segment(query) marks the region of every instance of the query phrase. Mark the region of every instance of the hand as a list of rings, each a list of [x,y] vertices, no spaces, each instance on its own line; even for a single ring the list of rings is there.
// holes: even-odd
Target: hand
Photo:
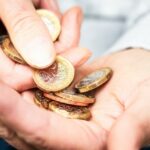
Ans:
[[[41,22],[37,17],[33,9],[29,11],[30,7],[26,5],[26,1],[19,1],[15,1],[13,5],[13,9],[11,9],[12,1],[8,3],[7,1],[2,1],[0,7],[4,7],[0,11],[0,16],[4,22],[6,26],[14,44],[16,47],[20,47],[20,50],[25,50],[24,47],[30,42],[32,38],[37,37],[42,35],[43,37],[47,39],[49,45],[47,49],[43,48],[40,49],[42,53],[40,57],[34,54],[38,52],[35,46],[39,47],[39,44],[31,45],[32,49],[36,49],[36,52],[30,52],[26,56],[30,58],[36,56],[35,60],[42,60],[42,62],[38,62],[33,59],[33,63],[36,63],[39,67],[43,67],[43,64],[48,64],[50,59],[45,59],[50,53],[55,53],[54,48],[58,51],[55,52],[65,57],[72,62],[75,67],[82,64],[89,58],[91,54],[89,50],[85,49],[77,48],[79,40],[80,34],[80,29],[82,18],[82,14],[81,10],[77,7],[68,10],[63,16],[59,11],[56,5],[52,0],[46,1],[42,0],[40,4],[40,0],[33,3],[38,7],[45,8],[55,12],[62,21],[62,31],[59,40],[53,45],[47,31]],[[32,77],[32,72],[29,67],[20,65],[15,63],[5,56],[5,55],[0,48],[0,57],[2,61],[0,63],[1,70],[0,73],[1,81],[8,85],[10,87],[18,91],[23,91],[35,87]],[[18,141],[14,138],[8,139],[17,135],[9,129],[1,122],[0,127],[0,134],[2,138],[8,137],[10,138],[6,138],[10,144],[12,143],[20,150],[21,150],[23,146],[25,150],[29,150],[29,146],[28,149],[25,144],[19,144],[24,142],[19,139]],[[30,14],[28,18],[24,17],[24,12],[20,6],[26,6],[29,14]],[[34,28],[27,25],[33,24]],[[14,13],[19,14],[19,16],[13,15]],[[10,26],[15,23],[15,27]],[[17,40],[23,40],[20,42]],[[32,32],[36,34],[31,34]],[[5,9],[5,13],[3,12]],[[8,19],[7,17],[11,17]],[[7,92],[9,93],[9,89]],[[16,11],[18,12],[11,12]],[[20,44],[22,45],[17,45]],[[79,54],[81,55],[76,55]],[[30,30],[30,34],[29,33]]]
[[[27,57],[31,64],[37,64],[35,65],[41,68],[48,65],[52,62],[55,53],[59,54],[65,57],[72,62],[75,67],[82,64],[90,57],[91,53],[86,49],[82,49],[77,47],[79,42],[80,36],[80,30],[82,19],[82,12],[80,8],[76,7],[69,10],[63,15],[61,14],[55,1],[51,0],[34,0],[33,3],[29,0],[13,0],[9,1],[5,0],[1,0],[0,5],[0,16],[4,23],[6,27],[15,46],[22,51],[22,56]],[[32,77],[32,70],[28,67],[17,64],[12,61],[5,56],[0,48],[0,59],[3,61],[0,61],[0,69],[1,67],[0,74],[1,80],[8,85],[18,91],[23,91],[35,87]],[[36,13],[33,4],[35,4],[37,8],[42,8],[49,9],[57,14],[61,18],[62,30],[59,40],[53,45],[47,30],[42,21]],[[40,44],[40,40],[45,41],[44,43]],[[40,53],[40,55],[36,54]]]
[[[104,86],[96,91],[96,103],[91,107],[92,115],[91,121],[73,120],[66,119],[55,114],[39,108],[32,104],[32,97],[31,93],[26,92],[22,94],[22,98],[14,91],[9,89],[9,95],[5,94],[7,90],[7,87],[1,85],[0,88],[1,93],[0,106],[0,117],[7,127],[17,134],[17,138],[12,138],[16,140],[20,139],[28,145],[32,145],[34,148],[41,149],[74,149],[105,150],[106,148],[107,136],[109,136],[108,141],[108,149],[111,150],[136,150],[150,142],[150,136],[149,123],[150,119],[149,114],[150,100],[149,102],[150,94],[149,96],[150,81],[149,77],[150,71],[150,54],[147,50],[133,49],[112,54],[99,59],[94,62],[90,65],[85,65],[78,70],[78,78],[87,74],[99,68],[108,66],[112,68],[114,72],[112,79]],[[9,100],[6,96],[13,98]]]
[[[82,70],[81,68],[82,74],[86,74],[91,71],[99,68],[107,66],[112,68],[114,72],[113,76],[109,83],[105,86],[97,91],[96,98],[97,99],[96,104],[92,108],[92,112],[93,116],[92,121],[96,123],[109,133],[108,144],[108,150],[136,150],[140,149],[143,145],[150,144],[150,119],[149,115],[150,111],[150,91],[149,93],[150,85],[150,52],[145,50],[137,49],[132,49],[130,50],[123,51],[109,55],[97,60],[89,67],[85,66]]]
[[[33,104],[31,93],[27,92],[23,93],[21,98],[18,93],[3,85],[0,85],[1,96],[0,101],[0,117],[3,122],[14,134],[13,138],[6,138],[8,142],[14,145],[12,139],[18,142],[21,147],[27,146],[31,146],[37,149],[76,149],[105,150],[106,148],[107,136],[109,136],[108,141],[108,149],[111,150],[137,150],[143,145],[149,143],[149,135],[150,137],[149,124],[150,118],[148,114],[150,105],[149,99],[150,97],[149,93],[150,81],[149,77],[150,69],[149,70],[150,62],[150,53],[147,51],[138,49],[134,49],[116,53],[97,60],[90,65],[86,65],[78,70],[78,79],[79,75],[83,76],[99,68],[108,66],[112,68],[114,72],[112,79],[104,86],[96,91],[96,103],[91,107],[92,115],[91,121],[73,120],[66,119],[44,109],[40,109]],[[6,98],[11,96],[11,99]]]

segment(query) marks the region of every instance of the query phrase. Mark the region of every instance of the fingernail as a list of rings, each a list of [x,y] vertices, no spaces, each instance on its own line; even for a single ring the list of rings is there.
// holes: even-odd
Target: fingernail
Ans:
[[[89,50],[85,48],[82,48],[82,49],[84,56],[81,60],[80,58],[80,60],[76,65],[76,67],[78,67],[82,65],[87,62],[92,55],[92,52]],[[85,53],[85,54],[84,55],[84,53]]]
[[[23,57],[27,63],[31,66],[35,68],[41,69],[45,68],[49,66],[54,62],[56,54],[55,53],[54,48],[52,43],[45,38],[41,37],[36,37],[38,38],[35,38],[26,44],[21,50],[21,52],[20,52]]]

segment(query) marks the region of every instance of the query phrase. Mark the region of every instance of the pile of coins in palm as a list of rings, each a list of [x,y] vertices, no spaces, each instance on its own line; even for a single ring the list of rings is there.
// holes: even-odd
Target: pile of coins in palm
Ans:
[[[73,83],[75,71],[73,65],[67,60],[61,56],[57,56],[55,61],[50,67],[41,70],[33,68],[33,79],[37,86],[37,88],[34,92],[34,101],[38,106],[43,108],[57,113],[65,117],[73,119],[82,119],[87,120],[91,118],[91,113],[89,108],[95,101],[94,96],[88,94],[92,91],[99,87],[105,83],[110,79],[112,72],[111,68],[101,68],[98,70],[96,70],[82,79],[73,86],[69,86]],[[51,11],[41,9],[36,11],[40,16],[47,27],[49,31],[52,38],[53,42],[57,40],[59,35],[61,31],[61,26],[58,18]],[[28,65],[25,61],[17,51],[13,45],[9,37],[3,37],[1,42],[3,51],[9,58],[18,63],[25,65]]]

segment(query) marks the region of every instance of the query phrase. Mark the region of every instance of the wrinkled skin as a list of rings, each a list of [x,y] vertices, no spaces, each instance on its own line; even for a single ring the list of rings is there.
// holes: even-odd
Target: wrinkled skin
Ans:
[[[69,120],[49,111],[38,108],[33,102],[33,94],[27,90],[35,87],[32,77],[32,72],[29,67],[16,64],[6,57],[0,49],[0,58],[4,61],[0,61],[0,81],[0,117],[1,121],[0,128],[0,136],[13,146],[20,150],[45,149],[43,150],[58,149],[98,150],[137,150],[144,144],[149,143],[149,137],[150,133],[149,129],[150,123],[149,110],[150,104],[149,100],[150,96],[149,92],[150,84],[149,78],[150,70],[150,53],[144,50],[132,49],[133,50],[124,51],[99,58],[92,63],[79,68],[77,74],[76,80],[85,75],[101,67],[112,67],[114,74],[110,81],[103,87],[97,90],[96,97],[96,103],[91,107],[92,117],[91,121],[73,120]],[[75,67],[80,66],[88,59],[91,53],[85,49],[77,48],[79,40],[81,20],[82,16],[80,9],[76,7],[68,11],[63,15],[59,12],[56,6],[46,1],[33,0],[37,8],[46,8],[54,11],[61,19],[63,28],[58,42],[56,42],[54,46],[57,54],[60,54],[72,62]],[[15,35],[15,33],[19,33],[11,30],[12,28],[8,26],[9,22],[6,18],[5,23],[13,40],[14,45],[17,45],[17,40],[20,36],[23,37],[26,27],[21,34]],[[21,26],[17,25],[17,30],[21,31]],[[40,26],[43,30],[42,34],[46,32],[44,28]],[[34,33],[37,33],[37,28],[34,28]],[[18,47],[23,47],[24,43],[22,45],[18,45]],[[17,0],[18,1],[23,2],[23,0]],[[24,38],[22,41],[26,41]]]
[[[107,149],[112,150],[131,150],[137,150],[144,144],[149,143],[149,120],[150,122],[149,111],[150,103],[149,101],[150,95],[148,90],[150,85],[149,79],[150,67],[150,54],[148,51],[136,49],[124,51],[100,58],[91,64],[83,66],[79,69],[77,74],[81,75],[76,78],[76,80],[96,69],[107,66],[112,68],[114,73],[110,81],[96,92],[96,103],[91,107],[92,117],[91,121],[73,120],[69,120],[58,115],[35,106],[32,100],[32,94],[28,92],[22,93],[22,97],[17,93],[8,87],[7,87],[2,84],[0,86],[0,91],[3,91],[0,100],[0,113],[1,119],[10,130],[10,133],[15,132],[19,138],[13,136],[13,140],[16,138],[16,141],[24,141],[26,146],[32,145],[36,149],[87,149],[92,150],[99,149],[103,150]],[[7,89],[12,98],[7,100],[5,98]],[[13,144],[10,137],[9,142]],[[108,148],[105,147],[108,142]]]
[[[36,60],[40,60],[36,65],[42,68],[44,63],[45,66],[49,62],[44,58],[51,53],[56,53],[58,56],[59,54],[66,58],[76,67],[81,65],[91,56],[91,52],[87,49],[78,47],[79,40],[80,34],[80,30],[82,19],[82,10],[78,7],[74,7],[67,11],[63,14],[61,14],[57,5],[55,1],[51,0],[34,0],[33,3],[29,0],[14,0],[8,1],[2,0],[0,3],[0,19],[2,19],[8,31],[13,43],[16,47],[20,47],[21,51],[31,40],[29,39],[34,39],[35,37],[42,36],[48,40],[48,50],[46,50],[42,44],[43,48],[40,48],[41,52],[41,55],[35,55],[39,52],[31,53],[30,50],[26,57],[32,58],[30,56],[37,57]],[[1,83],[6,85],[10,88],[17,91],[22,92],[30,89],[36,87],[35,83],[33,82],[32,75],[32,71],[30,67],[21,65],[15,63],[5,56],[0,48],[0,60],[1,58],[0,65],[1,68],[0,73],[0,77]],[[59,39],[53,44],[51,41],[50,35],[48,34],[48,30],[46,30],[45,26],[40,19],[36,13],[35,15],[35,10],[33,4],[38,8],[42,8],[47,9],[52,11],[60,18],[62,29]],[[9,143],[13,145],[20,150],[24,148],[25,150],[30,148],[22,145],[26,145],[20,140],[16,140],[15,138],[10,138],[14,136],[14,133],[9,134],[4,123],[1,122],[0,134],[2,138],[6,139]],[[39,47],[39,42],[34,45],[30,44],[32,50],[37,48],[33,46]],[[8,97],[10,98],[9,95],[10,91],[6,92]],[[30,16],[25,17],[26,13]],[[12,5],[14,9],[11,9]],[[78,54],[80,51],[80,57]],[[22,41],[17,42],[21,39]],[[78,56],[79,57],[73,57]],[[20,44],[22,45],[17,45]]]

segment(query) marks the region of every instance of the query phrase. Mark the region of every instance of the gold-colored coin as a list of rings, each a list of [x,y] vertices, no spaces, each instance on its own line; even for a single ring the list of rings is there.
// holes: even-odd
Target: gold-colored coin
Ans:
[[[53,65],[46,69],[40,70],[35,70],[33,77],[35,82],[37,85],[42,91],[49,92],[53,91],[54,92],[59,91],[69,86],[72,81],[73,81],[74,77],[74,68],[72,64],[67,60],[64,58],[60,56],[58,56],[56,57],[56,61]]]
[[[65,118],[76,119],[81,119],[86,120],[90,119],[91,115],[91,114],[90,110],[86,107],[73,106],[61,103],[54,101],[53,101],[49,103],[49,109],[52,110],[52,111],[57,113],[61,115],[62,116],[67,117]]]
[[[42,107],[43,107],[39,100],[34,97],[34,102],[37,106]]]
[[[46,109],[49,109],[49,104],[51,101],[51,100],[43,96],[43,92],[39,90],[36,90],[35,92],[34,101],[37,105]]]
[[[60,22],[57,16],[52,12],[48,10],[43,9],[39,9],[38,11],[37,9],[37,12],[40,16],[44,23],[48,29],[52,39],[52,41],[56,41],[56,40],[58,37],[61,31],[61,27]]]
[[[102,68],[99,70],[95,70],[97,71],[93,72],[82,79],[75,85],[75,88],[79,90],[80,93],[82,93],[90,91],[102,85],[107,82],[110,78],[112,74],[112,70],[111,69],[107,67],[108,68]]]
[[[44,96],[55,101],[60,102],[66,104],[78,106],[87,106],[88,104],[89,103],[85,103],[77,102],[63,98],[62,98],[58,96],[54,95],[54,93],[44,93]]]
[[[19,53],[17,51],[13,45],[9,37],[5,38],[4,38],[2,42],[2,49],[3,51],[6,55],[7,56],[14,61],[21,64],[26,64],[26,63]]]
[[[0,35],[0,44],[2,44],[3,40],[6,38],[8,38],[8,35]]]
[[[64,90],[63,90],[59,92],[55,92],[55,96],[56,95],[62,98],[75,102],[80,103],[84,103],[88,104],[93,103],[95,102],[95,98],[93,97],[88,97],[82,94],[75,93],[77,92],[73,89],[66,89]]]

